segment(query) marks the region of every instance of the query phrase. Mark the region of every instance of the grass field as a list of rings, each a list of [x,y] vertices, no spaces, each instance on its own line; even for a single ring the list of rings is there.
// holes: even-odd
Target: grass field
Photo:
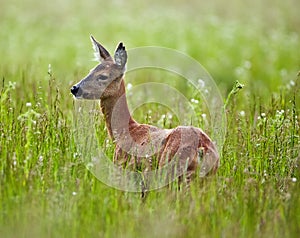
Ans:
[[[0,0],[0,78],[0,237],[298,237],[300,232],[300,79],[297,75],[300,68],[300,19],[299,14],[300,2],[296,0],[239,1],[235,0],[223,1],[168,1],[103,1],[89,0],[85,1],[55,0],[47,2],[30,0]],[[97,180],[87,169],[78,155],[79,151],[74,139],[73,117],[74,101],[69,91],[70,87],[88,73],[93,66],[91,45],[89,39],[91,33],[112,52],[119,41],[123,41],[128,49],[143,46],[153,45],[172,48],[191,56],[202,64],[213,77],[225,100],[237,79],[245,87],[230,98],[226,107],[227,123],[226,139],[222,151],[221,166],[216,176],[194,180],[189,192],[165,189],[150,192],[146,200],[142,201],[139,194],[120,191],[109,187]],[[145,105],[135,112],[137,121],[161,125],[159,120],[166,109],[153,104]],[[176,126],[179,120],[172,118],[165,126]],[[107,140],[107,134],[101,129],[100,140]],[[128,75],[126,82],[132,84],[135,80]],[[160,78],[161,82],[168,83],[168,78]],[[151,75],[138,80],[151,80]],[[195,111],[201,116],[201,106]],[[108,156],[112,158],[112,150],[108,150]],[[104,121],[99,125],[104,130]]]

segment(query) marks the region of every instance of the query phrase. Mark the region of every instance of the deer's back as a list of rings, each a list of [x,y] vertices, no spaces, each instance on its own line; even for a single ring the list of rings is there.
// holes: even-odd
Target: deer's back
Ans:
[[[157,166],[161,167],[175,159],[183,166],[188,163],[187,169],[191,170],[196,170],[204,154],[210,154],[213,160],[217,162],[217,167],[219,159],[216,148],[208,136],[199,128],[188,126],[180,126],[173,129],[163,129],[144,124],[140,124],[130,130],[130,136],[124,136],[116,146],[115,157],[114,159],[120,164],[134,165],[142,163],[150,163],[151,168],[154,161]]]

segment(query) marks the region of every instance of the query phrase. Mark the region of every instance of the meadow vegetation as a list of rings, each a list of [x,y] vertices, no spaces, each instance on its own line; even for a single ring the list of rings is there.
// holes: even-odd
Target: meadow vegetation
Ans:
[[[300,2],[296,0],[238,1],[167,1],[98,1],[94,0],[78,1],[64,0],[42,1],[0,0],[0,93],[0,237],[7,237],[298,237],[300,230],[300,104],[299,90],[300,50],[299,14]],[[74,101],[69,91],[71,86],[85,76],[94,65],[89,37],[91,33],[112,52],[119,41],[123,41],[128,49],[143,46],[153,45],[172,48],[191,56],[202,64],[213,77],[225,100],[237,80],[245,86],[231,97],[226,106],[227,124],[226,138],[222,151],[221,165],[217,175],[203,179],[197,178],[192,184],[189,192],[170,190],[166,188],[150,192],[146,200],[142,201],[139,194],[120,191],[107,186],[99,181],[86,169],[75,141],[73,123]],[[156,104],[144,105],[135,112],[135,117],[138,121],[166,127],[177,126],[177,118],[167,117],[167,122],[161,122],[162,114],[168,115],[168,110]],[[143,78],[143,74],[127,74],[126,83],[143,82],[153,78],[150,73]],[[103,120],[99,124],[99,139],[106,142],[107,138]],[[168,83],[169,77],[159,77],[158,82]],[[179,89],[188,97],[185,85],[179,85]],[[114,151],[110,148],[107,153],[110,158]],[[196,111],[201,116],[201,105]],[[189,98],[193,102],[199,99]]]

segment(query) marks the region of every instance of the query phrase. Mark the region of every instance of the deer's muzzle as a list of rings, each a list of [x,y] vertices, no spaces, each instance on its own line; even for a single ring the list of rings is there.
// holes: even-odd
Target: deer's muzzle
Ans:
[[[71,88],[71,93],[76,97],[80,97],[82,95],[82,91],[79,86],[75,85]]]

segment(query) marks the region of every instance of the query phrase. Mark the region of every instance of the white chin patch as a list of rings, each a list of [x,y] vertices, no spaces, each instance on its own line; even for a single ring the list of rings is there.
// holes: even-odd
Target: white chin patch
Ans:
[[[75,99],[79,99],[77,100],[83,99],[82,96],[83,95],[77,96],[73,95],[74,100]]]

